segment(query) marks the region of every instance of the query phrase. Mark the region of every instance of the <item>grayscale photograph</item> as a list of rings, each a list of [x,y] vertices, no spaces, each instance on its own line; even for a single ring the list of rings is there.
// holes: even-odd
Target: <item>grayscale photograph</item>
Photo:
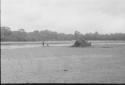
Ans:
[[[1,0],[0,14],[1,18],[1,24],[0,28],[1,34],[1,84],[14,84],[21,83],[25,84],[36,83],[119,83],[117,84],[125,83],[125,0]]]

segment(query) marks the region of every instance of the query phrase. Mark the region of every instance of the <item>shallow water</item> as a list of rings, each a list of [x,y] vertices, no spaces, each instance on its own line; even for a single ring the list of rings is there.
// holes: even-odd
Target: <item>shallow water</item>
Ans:
[[[43,47],[43,46],[39,44],[34,44],[36,45],[28,44],[30,45],[26,44],[28,45],[1,45],[1,49],[13,49],[22,48],[26,48],[39,47]],[[70,46],[72,44],[51,44],[48,46]],[[45,46],[46,46],[46,45],[45,44]]]
[[[23,48],[35,47],[39,47],[41,45],[1,45],[1,49],[10,49]]]
[[[25,44],[20,45],[22,44],[17,44],[3,45],[2,43],[1,48],[2,49],[13,49],[22,48],[26,48],[39,47],[43,47],[42,44],[38,43],[31,44],[29,43],[30,44],[25,43]],[[119,46],[120,44],[120,46],[125,45],[125,44],[124,40],[123,42],[119,41],[120,42],[116,41],[117,42],[113,41],[115,42],[110,41],[112,42],[107,41],[103,42],[105,41],[90,41],[92,42],[92,46],[95,46],[93,47],[98,46],[96,47],[101,46],[113,46],[111,45],[115,46]],[[49,46],[69,46],[73,45],[73,42],[69,43],[63,44],[49,44]],[[11,41],[11,43],[12,43],[12,42]],[[20,43],[21,43],[21,42],[20,41]],[[23,41],[23,43],[24,43],[24,42]],[[32,43],[33,43],[33,42],[32,41]],[[46,44],[45,45],[46,47]]]

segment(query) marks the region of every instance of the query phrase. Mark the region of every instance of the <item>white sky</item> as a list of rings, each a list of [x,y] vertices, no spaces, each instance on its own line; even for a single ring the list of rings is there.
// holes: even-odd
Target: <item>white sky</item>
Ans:
[[[120,32],[125,33],[125,0],[1,0],[1,25],[3,26],[7,26],[11,27],[12,30],[22,29],[22,28],[26,30],[26,31],[41,30],[46,29],[59,32],[68,33],[74,33],[75,30],[77,30],[81,32],[81,33],[85,33],[98,31],[100,33],[111,33]]]

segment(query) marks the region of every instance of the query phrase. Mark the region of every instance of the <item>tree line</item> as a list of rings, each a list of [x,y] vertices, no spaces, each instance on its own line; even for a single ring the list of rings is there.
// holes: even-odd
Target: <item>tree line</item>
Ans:
[[[1,29],[1,41],[46,41],[50,40],[48,41],[59,40],[74,40],[75,38],[74,34],[68,34],[53,32],[55,31],[43,30],[41,31],[35,30],[31,32],[27,32],[23,29],[20,29],[16,31],[12,31],[10,27],[0,27]],[[112,34],[114,33],[110,34],[100,34],[97,32],[93,33],[89,33],[83,34],[83,37],[87,40],[125,40],[125,33],[116,33]]]

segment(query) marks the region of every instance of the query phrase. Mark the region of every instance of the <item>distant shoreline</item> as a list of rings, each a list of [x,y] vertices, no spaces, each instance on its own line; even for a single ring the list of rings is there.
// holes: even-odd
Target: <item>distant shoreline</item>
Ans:
[[[13,41],[15,42],[11,41],[7,41],[9,42],[1,42],[1,45],[19,45],[32,44],[42,44],[42,41]],[[125,43],[124,39],[123,41],[121,40],[88,40],[89,42],[96,43]],[[45,41],[45,43],[52,44],[71,44],[75,42],[75,40],[71,40],[73,41]]]

